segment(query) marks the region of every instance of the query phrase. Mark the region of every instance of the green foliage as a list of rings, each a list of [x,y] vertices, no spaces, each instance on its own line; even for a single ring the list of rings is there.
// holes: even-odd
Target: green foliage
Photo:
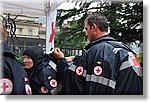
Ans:
[[[24,67],[23,58],[22,54],[18,54],[16,57],[16,58],[20,64]]]
[[[138,53],[137,56],[137,58],[143,68],[143,53]]]
[[[142,26],[143,20],[143,2],[115,2],[108,1],[104,2],[97,2],[97,6],[93,7],[90,7],[91,3],[80,2],[79,6],[81,7],[76,6],[72,9],[68,10],[62,10],[64,9],[58,10],[57,20],[57,24],[60,28],[61,29],[59,33],[56,35],[55,40],[55,45],[59,47],[79,48],[82,48],[88,43],[85,34],[85,32],[83,32],[84,26],[84,21],[87,16],[90,12],[100,12],[104,14],[108,19],[110,23],[110,34],[115,38],[123,41],[124,42],[129,44],[129,43],[137,41],[137,40],[141,42],[139,44],[143,42],[143,30]],[[63,23],[64,19],[65,20],[72,18],[72,21],[69,21],[67,25],[64,26]]]

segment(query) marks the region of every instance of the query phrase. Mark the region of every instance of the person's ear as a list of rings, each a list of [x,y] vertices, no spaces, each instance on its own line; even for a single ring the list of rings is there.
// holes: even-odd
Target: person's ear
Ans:
[[[92,27],[95,32],[97,30],[97,26],[94,22]]]

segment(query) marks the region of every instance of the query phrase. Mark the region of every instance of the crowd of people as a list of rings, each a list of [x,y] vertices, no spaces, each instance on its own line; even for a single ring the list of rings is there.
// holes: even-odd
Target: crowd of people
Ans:
[[[134,52],[127,46],[122,42],[118,41],[110,36],[108,32],[109,24],[107,19],[104,15],[100,14],[92,14],[87,17],[85,21],[84,27],[86,31],[86,34],[90,42],[85,48],[85,53],[81,56],[75,56],[65,57],[63,53],[59,48],[55,48],[54,52],[50,54],[44,54],[44,53],[41,47],[37,46],[30,47],[23,52],[24,60],[23,60],[25,67],[24,69],[16,59],[15,55],[9,48],[5,41],[6,40],[7,32],[4,26],[1,28],[2,34],[1,45],[3,50],[1,50],[2,54],[1,60],[2,62],[2,70],[1,68],[3,74],[0,80],[0,94],[13,94],[18,95],[23,94],[42,95],[46,94],[51,95],[108,95],[143,95],[143,75],[142,68],[139,63]],[[71,65],[67,63],[71,61]]]

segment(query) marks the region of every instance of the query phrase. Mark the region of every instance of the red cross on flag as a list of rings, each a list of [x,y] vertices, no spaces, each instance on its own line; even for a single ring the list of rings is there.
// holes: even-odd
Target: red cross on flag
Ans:
[[[48,54],[53,52],[54,50],[54,35],[55,31],[54,33],[55,27],[55,23],[57,11],[57,9],[53,10],[55,11],[50,11],[49,13],[49,17],[47,17],[47,30],[46,34],[47,32],[46,37],[46,53]]]
[[[12,84],[11,80],[10,80],[6,78],[2,78],[1,80],[0,78],[0,94],[4,94],[2,95],[6,94],[10,94],[11,93],[13,88],[13,84]]]
[[[57,13],[57,7],[65,1],[68,1],[66,0],[58,0],[60,1],[56,0],[50,0],[50,9],[46,14],[47,18],[47,22],[46,35],[46,53],[49,54],[53,52],[54,50],[54,44],[55,30],[56,19]]]

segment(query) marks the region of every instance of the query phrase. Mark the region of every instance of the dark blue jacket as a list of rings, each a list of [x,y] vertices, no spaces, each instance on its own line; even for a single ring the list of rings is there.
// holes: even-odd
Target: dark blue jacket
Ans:
[[[27,74],[28,74],[31,85],[32,93],[34,95],[41,95],[50,94],[54,95],[56,94],[60,94],[62,87],[63,86],[59,83],[60,81],[58,80],[57,73],[56,65],[54,61],[54,58],[49,55],[45,54],[44,56],[43,52],[42,48],[41,48],[37,46],[32,46],[34,47],[31,47],[24,51],[23,55],[27,55],[32,59],[33,63],[33,67],[29,69],[26,69]]]
[[[59,60],[58,67],[58,71],[61,76],[62,86],[63,84],[63,90],[64,94],[86,94],[94,95],[94,94],[99,95],[103,95],[128,94],[143,94],[143,85],[142,68],[136,58],[134,53],[131,49],[121,42],[119,42],[112,38],[108,36],[104,36],[100,38],[87,45],[85,48],[86,52],[71,65],[68,65],[65,59],[63,58]]]
[[[0,94],[11,94],[16,95],[31,94],[31,90],[30,85],[28,78],[28,77],[25,71],[18,61],[16,60],[16,56],[10,49],[7,45],[6,42],[4,42],[0,45],[2,46],[2,51],[1,49],[2,54],[1,58],[2,64],[2,75],[0,81],[0,86],[1,84],[0,88],[1,88]]]

